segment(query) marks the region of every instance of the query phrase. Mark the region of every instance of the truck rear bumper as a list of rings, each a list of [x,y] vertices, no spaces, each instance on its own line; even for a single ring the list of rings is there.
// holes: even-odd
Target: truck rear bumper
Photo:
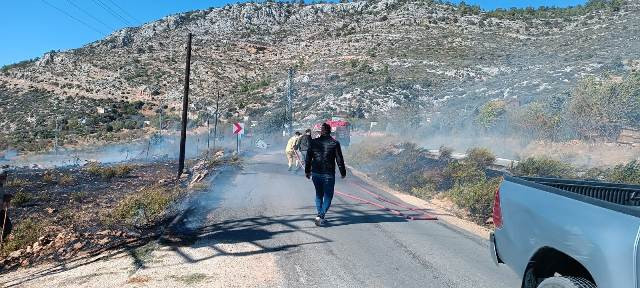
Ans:
[[[495,235],[492,231],[490,234],[489,241],[489,249],[490,255],[493,261],[496,266],[501,263],[503,263],[499,256],[498,251],[496,245],[495,239]]]

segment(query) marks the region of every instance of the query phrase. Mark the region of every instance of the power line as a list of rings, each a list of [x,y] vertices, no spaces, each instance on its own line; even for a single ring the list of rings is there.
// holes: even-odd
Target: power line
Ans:
[[[114,30],[116,29],[108,25],[99,19],[88,12],[84,9],[80,7],[70,0],[67,0],[67,2],[77,9],[84,13],[84,14],[88,16],[97,22],[101,24],[105,27],[110,30]]]
[[[102,35],[103,36],[105,36],[105,33],[104,33],[98,29],[87,23],[74,16],[63,10],[53,5],[45,0],[40,0],[44,3],[58,11],[62,13],[68,17],[76,21]]]
[[[115,11],[101,0],[97,0],[97,2],[111,14],[120,19],[127,25],[132,26],[132,24],[126,19],[116,11]]]
[[[93,0],[93,2],[97,4],[106,11],[113,16],[119,19],[125,23],[125,25],[133,26],[132,25],[132,24],[119,14],[109,7],[103,2],[100,0]]]
[[[124,15],[128,16],[130,18],[135,22],[139,22],[137,23],[141,22],[139,21],[119,5],[113,1],[111,0],[106,0],[110,3],[115,7],[121,11],[122,11]]]

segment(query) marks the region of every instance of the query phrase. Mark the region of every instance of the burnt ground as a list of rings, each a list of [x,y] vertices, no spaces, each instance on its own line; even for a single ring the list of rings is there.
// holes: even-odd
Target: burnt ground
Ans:
[[[192,177],[183,177],[180,181],[176,180],[177,163],[173,161],[138,164],[122,164],[109,167],[115,170],[104,170],[109,166],[79,167],[41,170],[25,169],[13,171],[9,176],[5,191],[14,194],[9,216],[13,224],[13,232],[5,241],[0,253],[0,271],[6,271],[22,266],[30,266],[47,262],[62,262],[79,257],[95,255],[109,249],[125,246],[135,247],[143,245],[159,235],[164,227],[175,215],[175,211],[170,212],[168,208],[189,194],[184,193]],[[146,191],[160,191],[152,197],[158,196],[159,201],[146,203],[133,196]],[[223,162],[219,159],[212,161],[200,161],[200,171],[192,172],[191,176],[196,175],[202,178],[202,169],[207,170]],[[127,212],[133,209],[134,213],[143,212],[145,221],[137,221],[138,216]],[[160,197],[164,191],[170,191],[174,197],[166,198]],[[150,218],[147,211],[151,211],[159,215]],[[194,160],[187,167],[196,165]]]

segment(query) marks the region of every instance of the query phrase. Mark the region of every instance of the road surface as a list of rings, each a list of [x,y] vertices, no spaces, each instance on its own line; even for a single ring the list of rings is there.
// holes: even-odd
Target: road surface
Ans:
[[[313,185],[299,170],[298,174],[286,171],[286,158],[281,152],[252,156],[245,160],[242,169],[226,169],[217,176],[209,190],[193,201],[185,214],[172,227],[163,241],[147,245],[149,252],[116,254],[105,261],[99,261],[36,277],[38,271],[25,271],[8,276],[14,279],[3,283],[8,286],[18,284],[46,287],[50,286],[63,287],[91,286],[96,287],[248,287],[468,287],[481,288],[520,287],[517,276],[505,267],[496,267],[490,259],[485,240],[461,231],[441,221],[421,220],[409,220],[357,199],[367,200],[413,215],[421,212],[403,210],[387,202],[377,201],[370,193],[379,194],[394,202],[400,200],[373,187],[350,175],[344,180],[337,180],[336,190],[351,196],[336,195],[327,218],[329,224],[325,227],[316,227],[313,222],[315,214]]]

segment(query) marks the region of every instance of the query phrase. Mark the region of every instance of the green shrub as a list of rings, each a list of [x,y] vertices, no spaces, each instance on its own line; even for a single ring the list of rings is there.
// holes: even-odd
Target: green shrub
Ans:
[[[172,202],[178,196],[178,190],[159,186],[152,186],[144,189],[128,196],[121,201],[116,207],[113,212],[112,217],[117,223],[122,223],[128,225],[137,226],[141,224],[147,224],[154,221],[159,220]]]
[[[46,226],[43,220],[39,220],[32,218],[26,218],[15,225],[15,227],[10,235],[6,240],[2,248],[2,254],[6,255],[11,252],[17,250],[21,249],[36,242],[40,236]]]
[[[53,172],[49,171],[47,171],[43,174],[42,179],[44,183],[52,183],[56,182],[56,178]]]
[[[467,150],[467,154],[466,161],[473,163],[480,167],[487,167],[491,165],[495,162],[496,158],[494,154],[490,150],[486,148],[472,148]]]
[[[400,153],[394,156],[394,160],[381,168],[378,174],[383,177],[391,184],[405,191],[410,191],[414,187],[423,187],[428,183],[428,179],[425,176],[423,171],[426,165],[429,160],[427,156],[428,152],[424,149],[417,147],[417,145],[413,143],[404,143],[399,145]]]
[[[20,207],[31,202],[36,199],[32,196],[32,195],[22,190],[20,190],[16,193],[15,193],[11,201],[11,204],[17,206],[15,207]]]
[[[417,197],[423,199],[427,200],[433,198],[433,196],[437,194],[436,187],[432,185],[428,184],[427,186],[419,187],[413,187],[409,192],[409,194]]]
[[[86,197],[87,193],[88,192],[82,191],[75,191],[71,193],[71,197],[74,201],[79,202],[80,202]]]
[[[554,140],[558,139],[561,135],[560,132],[567,119],[565,119],[566,113],[563,109],[564,103],[555,104],[562,107],[555,107],[549,103],[551,101],[539,101],[537,102],[533,102],[512,111],[509,120],[513,125],[513,129],[525,136],[537,139]]]
[[[134,168],[130,165],[126,165],[122,164],[124,165],[119,165],[111,168],[113,168],[114,169],[114,173],[115,177],[123,177],[128,176],[133,169]]]
[[[617,137],[619,125],[626,125],[633,126],[637,125],[640,113],[640,101],[638,101],[638,95],[640,92],[640,73],[633,73],[623,78],[623,81],[611,80],[600,80],[594,77],[587,78],[580,83],[572,93],[566,114],[568,115],[573,127],[582,137],[591,139],[595,137],[602,136],[613,138]]]
[[[104,167],[95,162],[93,162],[87,165],[86,170],[89,174],[100,176],[105,179],[110,179],[116,177],[120,178],[128,176],[133,169],[133,166],[124,164],[115,166]]]
[[[15,188],[23,187],[29,185],[30,182],[27,179],[15,178],[14,179],[8,180],[5,184],[6,187],[10,187]]]
[[[439,151],[439,159],[440,161],[449,162],[453,159],[452,158],[453,149],[449,147],[444,146],[440,146]]]
[[[609,181],[616,182],[631,184],[640,184],[640,163],[636,160],[634,160],[624,165],[622,164],[618,165],[612,168],[607,178]]]
[[[63,174],[58,181],[58,184],[62,186],[68,186],[72,184],[73,184],[74,180],[73,176],[70,174]]]
[[[450,163],[445,170],[444,174],[452,181],[453,185],[467,185],[476,183],[486,181],[486,175],[484,170],[473,162],[465,162],[455,161]]]
[[[629,184],[640,184],[640,162],[635,160],[625,164],[621,164],[614,167],[605,169],[599,168],[593,168],[588,170],[581,178],[603,181],[622,183]]]
[[[494,126],[497,122],[506,112],[506,102],[502,100],[493,100],[486,103],[480,108],[478,113],[475,118],[475,123],[484,128],[490,128]]]
[[[574,178],[576,170],[572,165],[548,158],[544,157],[531,157],[519,162],[513,170],[513,174],[519,176],[547,177],[570,178]]]
[[[499,186],[502,180],[500,177],[463,185],[456,185],[450,190],[447,193],[455,204],[460,208],[466,209],[473,220],[479,223],[483,224],[485,220],[492,215],[492,209],[495,191]]]

